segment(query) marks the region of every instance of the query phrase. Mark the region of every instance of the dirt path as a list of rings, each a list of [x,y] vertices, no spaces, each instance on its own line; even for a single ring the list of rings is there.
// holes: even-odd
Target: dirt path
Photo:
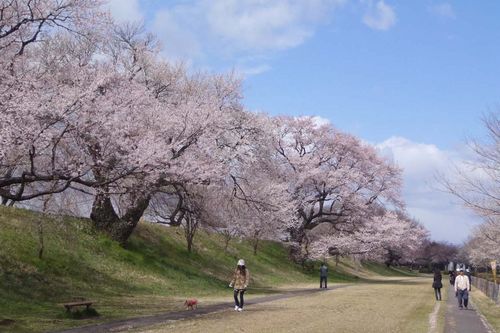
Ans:
[[[453,287],[449,286],[448,297],[446,304],[446,311],[445,328],[444,333],[492,333],[493,331],[489,328],[487,323],[476,310],[474,304],[469,299],[469,304],[468,309],[459,310],[458,304]]]
[[[234,302],[223,303],[206,306],[200,306],[197,310],[191,311],[180,311],[145,317],[132,318],[128,319],[118,320],[106,323],[59,331],[56,333],[99,333],[118,332],[145,327],[161,323],[165,323],[178,320],[197,317],[198,316],[217,312],[234,308]],[[284,294],[280,294],[260,297],[248,300],[245,300],[245,306],[270,302],[299,296],[310,295],[347,287],[351,285],[336,285],[326,290],[324,289],[304,289],[291,291]]]
[[[434,307],[434,308],[433,312],[429,315],[429,333],[436,333],[437,331],[438,314],[441,306],[441,302],[437,301]]]

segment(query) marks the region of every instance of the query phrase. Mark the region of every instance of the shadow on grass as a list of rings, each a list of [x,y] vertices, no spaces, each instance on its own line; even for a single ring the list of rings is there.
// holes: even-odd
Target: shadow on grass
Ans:
[[[101,315],[93,308],[89,308],[87,309],[72,311],[66,311],[63,316],[62,314],[59,318],[68,319],[74,319],[78,320],[98,317]]]

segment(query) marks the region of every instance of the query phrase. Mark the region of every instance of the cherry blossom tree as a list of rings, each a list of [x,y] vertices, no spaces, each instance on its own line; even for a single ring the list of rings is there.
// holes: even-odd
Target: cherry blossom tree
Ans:
[[[71,186],[95,197],[91,217],[97,226],[121,242],[125,242],[147,206],[154,188],[174,184],[205,182],[223,171],[228,162],[219,155],[213,156],[213,148],[226,151],[229,156],[237,143],[228,133],[242,132],[239,125],[246,118],[240,104],[239,83],[234,77],[223,75],[188,74],[184,68],[173,66],[160,59],[157,46],[150,35],[143,35],[137,26],[127,25],[120,27],[112,26],[112,34],[80,37],[79,31],[62,31],[48,36],[25,61],[45,75],[25,88],[26,94],[4,99],[6,108],[2,115],[2,175],[0,189],[3,200],[28,200],[40,195],[63,191]],[[113,199],[116,195],[126,207],[114,207]],[[51,186],[41,186],[45,182]]]
[[[247,185],[244,191],[247,198],[251,198],[251,200],[242,200],[236,201],[237,206],[235,207],[238,213],[238,220],[236,223],[238,227],[238,232],[242,237],[249,238],[256,256],[261,239],[274,240],[282,240],[286,238],[287,230],[297,227],[297,221],[294,210],[293,200],[286,190],[287,183],[278,183],[273,179],[261,175],[249,178],[254,181]]]
[[[307,234],[322,225],[327,225],[326,229],[333,234],[343,235],[355,233],[357,225],[361,225],[371,217],[374,203],[397,207],[403,206],[400,199],[401,171],[377,155],[375,149],[350,135],[339,132],[329,125],[316,124],[313,118],[307,117],[299,118],[281,117],[275,119],[275,139],[274,143],[277,156],[284,168],[289,182],[289,191],[297,204],[295,211],[300,221],[299,227],[291,229],[292,240],[299,244],[298,253],[303,244],[307,243]]]
[[[170,225],[184,225],[189,249],[197,227],[217,221],[231,235],[236,234],[253,239],[255,253],[260,239],[281,239],[287,231],[300,251],[320,247],[312,252],[330,251],[376,253],[404,246],[400,239],[412,240],[423,232],[393,212],[404,207],[400,199],[401,170],[378,156],[374,148],[351,135],[335,130],[332,126],[316,124],[313,118],[271,117],[246,111],[241,102],[241,81],[235,74],[192,73],[182,66],[169,63],[160,56],[160,48],[154,36],[144,32],[139,24],[115,24],[97,0],[34,0],[3,2],[0,8],[0,195],[3,205],[69,190],[81,192],[92,199],[90,216],[96,227],[124,244],[150,205],[154,202],[152,213]]]
[[[155,193],[152,197],[149,207],[149,214],[154,222],[175,227],[179,226],[183,228],[188,252],[192,252],[194,238],[205,216],[204,207],[206,197],[202,195],[203,192],[212,190],[210,186],[201,188],[201,186],[195,187],[188,187],[179,185],[175,185],[171,187],[169,192],[164,191]]]
[[[20,200],[28,200],[40,195],[61,192],[67,188],[72,178],[81,176],[77,167],[61,160],[58,148],[68,129],[59,125],[59,120],[74,113],[78,106],[78,97],[86,95],[91,87],[82,90],[68,85],[61,85],[58,79],[65,71],[57,72],[45,65],[67,58],[58,53],[46,54],[46,46],[57,41],[64,45],[70,38],[74,44],[83,43],[88,46],[93,44],[110,21],[108,15],[99,8],[101,1],[87,0],[39,0],[35,1],[4,1],[0,6],[0,80],[0,193],[3,204]],[[81,53],[80,60],[85,61],[85,53]],[[66,38],[60,39],[62,32]],[[30,186],[37,182],[37,187]],[[66,56],[72,56],[71,52]]]
[[[464,246],[464,251],[469,261],[478,266],[488,266],[491,260],[495,260],[500,261],[500,223],[497,221],[487,221],[475,228]]]
[[[342,256],[351,255],[356,255],[361,258],[383,262],[389,266],[400,262],[408,262],[409,259],[414,257],[421,246],[428,236],[428,231],[422,226],[406,216],[404,213],[387,211],[379,209],[378,215],[358,224],[355,231],[339,232],[332,233],[327,231],[319,232],[319,237],[314,238],[310,250],[312,257],[319,258],[325,257],[331,255],[338,255]]]
[[[230,148],[235,153],[228,157],[224,150],[214,150],[212,156],[220,155],[220,159],[227,164],[226,174],[219,174],[223,177],[212,177],[209,184],[201,184],[195,187],[190,187],[188,192],[186,186],[174,186],[175,197],[172,201],[172,192],[153,196],[151,209],[153,218],[155,215],[159,221],[171,225],[181,225],[183,221],[191,210],[189,206],[194,204],[202,227],[211,229],[222,233],[225,237],[225,245],[226,249],[231,238],[236,236],[251,239],[256,254],[260,239],[276,239],[292,226],[295,221],[292,200],[287,191],[288,182],[279,174],[273,159],[273,151],[269,138],[270,132],[264,130],[269,123],[269,118],[262,115],[253,115],[237,126],[239,139],[236,146],[227,137],[217,142],[222,145]],[[181,189],[187,196],[178,195]],[[247,140],[241,141],[245,136]],[[186,200],[188,196],[191,201]]]

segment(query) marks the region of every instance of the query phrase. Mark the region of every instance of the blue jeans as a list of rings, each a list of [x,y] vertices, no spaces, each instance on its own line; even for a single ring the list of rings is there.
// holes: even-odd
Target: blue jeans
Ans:
[[[462,308],[462,304],[463,302],[463,306],[467,307],[468,305],[468,289],[462,290],[459,289],[457,292],[458,293],[457,295],[459,307]]]

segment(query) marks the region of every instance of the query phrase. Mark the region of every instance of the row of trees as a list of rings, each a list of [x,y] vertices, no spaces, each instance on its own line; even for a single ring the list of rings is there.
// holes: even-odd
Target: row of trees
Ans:
[[[320,124],[310,117],[272,117],[246,111],[241,102],[241,82],[234,74],[191,73],[185,67],[167,62],[159,54],[160,48],[154,36],[144,33],[137,24],[116,25],[97,0],[27,0],[2,2],[0,9],[0,176],[0,196],[4,206],[57,194],[78,193],[91,199],[90,217],[96,227],[124,245],[141,218],[174,226],[184,225],[190,250],[196,228],[209,227],[224,234],[228,242],[232,237],[241,236],[253,239],[256,252],[260,239],[281,239],[291,242],[291,254],[298,260],[313,257],[354,254],[376,258],[410,258],[427,237],[427,230],[406,215],[401,197],[401,170],[379,155],[373,147],[326,124]]]

